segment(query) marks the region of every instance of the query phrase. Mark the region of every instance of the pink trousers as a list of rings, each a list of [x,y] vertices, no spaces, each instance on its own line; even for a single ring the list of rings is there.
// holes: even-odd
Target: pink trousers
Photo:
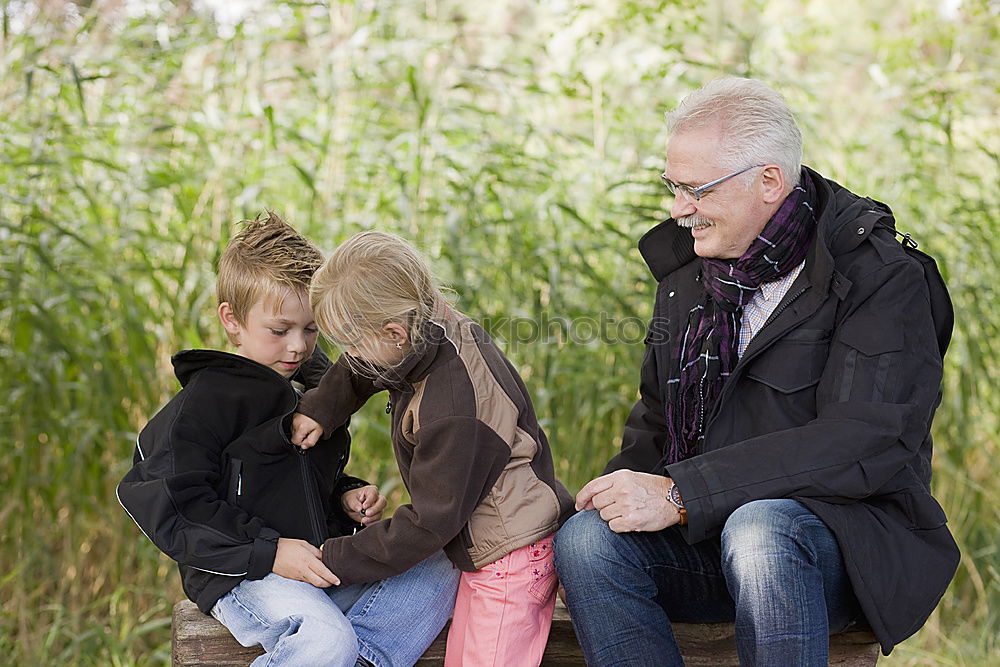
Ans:
[[[553,561],[552,537],[548,536],[535,543],[520,548],[472,573],[462,572],[452,623],[447,640],[445,667],[537,667],[541,661],[551,625],[558,582]]]

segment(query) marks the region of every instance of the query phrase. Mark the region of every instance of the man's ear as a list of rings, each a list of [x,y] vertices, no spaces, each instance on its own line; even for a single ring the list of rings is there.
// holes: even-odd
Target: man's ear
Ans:
[[[218,316],[229,338],[235,345],[239,345],[239,337],[242,327],[238,321],[232,308],[228,302],[222,302],[218,308]]]
[[[382,329],[383,334],[395,344],[404,345],[409,342],[409,333],[407,329],[402,323],[396,322],[389,322]]]
[[[784,200],[787,195],[786,188],[787,181],[781,169],[776,165],[771,164],[764,167],[761,174],[762,192],[762,197],[765,204],[774,204]]]

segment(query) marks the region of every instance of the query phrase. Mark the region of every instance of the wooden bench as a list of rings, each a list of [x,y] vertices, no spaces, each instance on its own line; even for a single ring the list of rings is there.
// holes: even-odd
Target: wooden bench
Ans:
[[[236,642],[225,627],[209,616],[202,614],[192,602],[184,600],[174,605],[172,621],[172,663],[174,667],[246,666],[264,651],[258,646],[247,648]],[[701,624],[674,623],[673,628],[686,663],[690,667],[735,667],[739,665],[733,640],[733,623]],[[560,600],[557,604],[549,639],[542,663],[544,667],[577,667],[585,664],[565,606]],[[850,631],[831,637],[829,665],[841,667],[870,667],[877,662],[878,647],[872,634],[864,631]],[[443,665],[447,626],[416,665],[423,667]]]

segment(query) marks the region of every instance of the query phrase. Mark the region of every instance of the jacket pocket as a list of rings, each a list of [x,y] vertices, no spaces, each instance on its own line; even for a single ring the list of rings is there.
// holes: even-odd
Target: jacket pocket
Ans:
[[[897,326],[886,326],[887,323],[881,322],[874,324],[862,321],[846,321],[838,333],[838,338],[849,347],[868,357],[901,350],[903,346],[903,331]]]
[[[815,329],[799,329],[788,333],[753,360],[747,371],[747,377],[784,394],[789,394],[815,386],[819,383],[829,354],[830,339],[828,331]]]
[[[243,478],[243,463],[241,459],[230,459],[227,494],[227,501],[233,505],[239,505],[243,490],[242,486]]]
[[[839,365],[836,369],[835,381],[833,385],[836,400],[843,402],[850,400],[880,402],[893,394],[895,381],[898,376],[896,367],[899,357],[896,353],[903,348],[903,333],[900,327],[883,324],[878,327],[863,321],[853,320],[845,323],[838,333],[837,337],[842,346],[838,352]]]
[[[934,529],[944,525],[947,521],[944,511],[933,497],[927,493],[913,493],[905,495],[905,501],[907,505],[907,510],[910,517],[911,529],[920,530]]]
[[[909,479],[909,484],[900,493],[911,530],[927,530],[937,528],[947,523],[947,518],[944,511],[911,468],[906,468],[906,475]]]

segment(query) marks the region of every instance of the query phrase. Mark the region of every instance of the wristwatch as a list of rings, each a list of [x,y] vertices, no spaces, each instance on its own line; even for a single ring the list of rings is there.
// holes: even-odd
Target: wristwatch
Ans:
[[[678,510],[679,516],[679,520],[678,525],[682,526],[687,525],[687,512],[685,508],[683,500],[680,493],[679,487],[672,480],[667,491],[666,499]]]

